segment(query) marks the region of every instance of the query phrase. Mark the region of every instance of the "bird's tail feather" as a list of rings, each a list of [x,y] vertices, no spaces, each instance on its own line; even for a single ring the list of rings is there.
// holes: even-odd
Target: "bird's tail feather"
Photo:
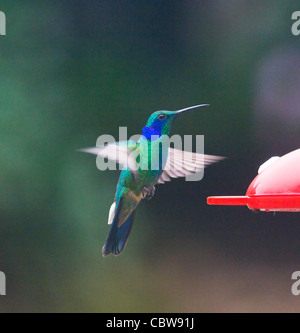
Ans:
[[[114,217],[107,239],[102,249],[102,255],[105,256],[110,255],[108,254],[119,255],[122,251],[126,244],[131,231],[132,225],[134,218],[134,210],[131,214],[123,224],[118,228],[119,217],[123,202],[123,198],[121,198],[118,204],[117,210]]]

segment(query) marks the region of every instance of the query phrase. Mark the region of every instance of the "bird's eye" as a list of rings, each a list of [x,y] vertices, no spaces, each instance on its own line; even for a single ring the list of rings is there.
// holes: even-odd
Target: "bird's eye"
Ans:
[[[166,115],[164,114],[160,114],[158,117],[159,120],[164,120],[166,117]]]

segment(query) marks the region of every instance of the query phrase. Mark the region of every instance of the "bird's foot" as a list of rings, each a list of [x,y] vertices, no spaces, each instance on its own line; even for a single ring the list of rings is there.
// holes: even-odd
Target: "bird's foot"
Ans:
[[[146,187],[143,187],[142,191],[143,199],[145,199],[149,200],[154,196],[155,192],[155,186],[154,186],[150,189]]]

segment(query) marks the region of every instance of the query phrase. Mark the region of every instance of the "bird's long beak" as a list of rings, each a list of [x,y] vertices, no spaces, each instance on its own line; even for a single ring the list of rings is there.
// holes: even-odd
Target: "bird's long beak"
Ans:
[[[176,114],[179,114],[183,112],[197,108],[209,106],[209,104],[200,104],[202,105],[197,105],[189,107],[176,111]]]

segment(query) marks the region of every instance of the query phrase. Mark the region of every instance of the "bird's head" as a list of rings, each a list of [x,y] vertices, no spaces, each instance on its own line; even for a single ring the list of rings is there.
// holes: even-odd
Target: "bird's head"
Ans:
[[[157,111],[151,114],[149,118],[145,127],[143,127],[143,136],[144,136],[149,140],[151,140],[151,136],[159,137],[162,135],[170,135],[170,134],[174,120],[181,114],[186,111],[201,107],[208,106],[208,104],[203,104],[199,105],[193,106],[176,111],[167,111],[163,110],[161,111]]]

